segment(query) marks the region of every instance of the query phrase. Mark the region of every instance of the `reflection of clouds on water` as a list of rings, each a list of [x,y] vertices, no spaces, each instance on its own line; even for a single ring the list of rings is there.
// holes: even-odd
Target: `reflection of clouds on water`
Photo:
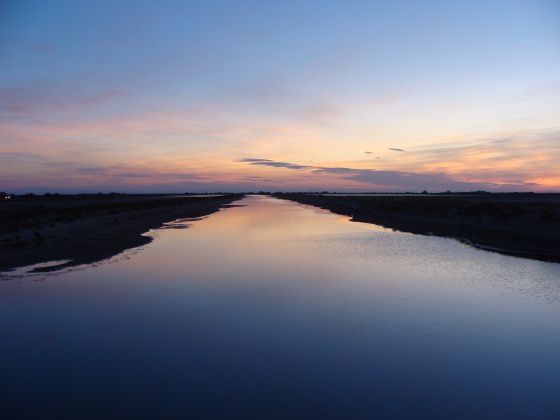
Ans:
[[[380,278],[384,276],[411,288],[422,287],[427,290],[433,288],[438,290],[459,288],[501,297],[529,297],[550,301],[560,301],[560,264],[542,262],[507,256],[474,248],[452,239],[400,232],[372,224],[348,221],[348,217],[334,214],[327,210],[269,197],[250,195],[236,204],[206,217],[176,219],[146,233],[155,242],[128,250],[112,258],[93,264],[68,267],[50,272],[32,273],[33,268],[58,266],[68,261],[58,261],[24,268],[0,274],[2,280],[30,278],[37,280],[115,263],[130,261],[131,266],[148,264],[151,270],[173,270],[187,269],[179,265],[184,261],[191,261],[190,269],[207,270],[209,275],[219,268],[212,266],[218,257],[225,266],[242,270],[275,270],[277,274],[287,276],[305,266],[306,275],[327,275],[334,283],[353,278],[365,280],[359,287],[365,287],[367,280]],[[148,248],[150,252],[132,261],[133,257]],[[367,289],[376,288],[372,283]]]
[[[98,378],[94,395],[117,395],[124,385],[139,383],[147,396],[154,395],[158,401],[184,401],[185,390],[198,390],[204,383],[204,407],[223,403],[222,395],[247,395],[247,406],[254,404],[254,389],[278,390],[295,406],[310,389],[323,407],[325,396],[340,395],[354,407],[366,407],[374,394],[377,399],[407,404],[421,389],[428,392],[421,397],[434,406],[433,418],[441,414],[441,401],[461,401],[461,412],[471,407],[474,400],[484,402],[484,412],[497,394],[505,396],[496,403],[495,417],[500,417],[506,405],[515,411],[554,406],[558,398],[550,384],[558,383],[558,335],[560,265],[520,259],[482,251],[449,239],[396,232],[365,223],[348,222],[348,217],[270,197],[247,197],[240,202],[247,207],[224,209],[203,220],[191,221],[192,229],[149,231],[154,240],[148,245],[99,263],[49,274],[31,274],[24,280],[0,282],[0,331],[10,353],[0,359],[0,369],[7,382],[22,389],[29,384],[27,372],[50,386],[61,379],[60,365],[73,367],[63,389],[71,389],[79,378]],[[61,387],[54,387],[51,398],[56,399]],[[90,402],[89,386],[83,400]],[[346,405],[338,417],[348,412]]]

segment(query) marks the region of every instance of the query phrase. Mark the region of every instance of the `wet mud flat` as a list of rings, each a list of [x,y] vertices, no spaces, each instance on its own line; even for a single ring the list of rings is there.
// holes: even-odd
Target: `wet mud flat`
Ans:
[[[147,244],[153,239],[142,234],[149,230],[179,218],[197,218],[211,214],[241,198],[237,193],[218,196],[123,195],[62,195],[54,197],[23,197],[0,202],[0,271],[4,271],[17,267],[55,260],[70,260],[63,266],[71,266],[94,262],[111,257],[127,249]]]
[[[560,262],[560,194],[511,193],[495,194],[425,194],[409,195],[405,194],[377,195],[332,195],[293,193],[277,193],[276,197],[327,209],[335,213],[349,216],[354,221],[372,223],[402,231],[455,238],[476,247],[505,254],[548,261]]]

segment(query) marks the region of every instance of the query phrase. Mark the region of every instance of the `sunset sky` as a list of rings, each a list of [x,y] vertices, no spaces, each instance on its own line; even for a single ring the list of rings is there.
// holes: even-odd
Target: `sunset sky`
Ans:
[[[381,1],[99,1],[5,0],[0,3],[0,190],[15,192],[65,192],[92,191],[155,192],[283,190],[394,191],[494,190],[499,191],[560,191],[560,4],[557,0]]]

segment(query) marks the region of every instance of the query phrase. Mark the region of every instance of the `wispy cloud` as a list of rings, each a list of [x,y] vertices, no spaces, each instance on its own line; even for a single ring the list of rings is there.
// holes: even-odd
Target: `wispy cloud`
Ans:
[[[560,179],[560,128],[549,130],[534,130],[479,139],[466,142],[451,142],[444,144],[429,145],[415,149],[413,153],[409,153],[399,156],[399,162],[393,162],[394,167],[399,171],[438,172],[444,172],[457,179],[468,180],[472,182],[500,184],[507,185],[540,185],[541,189],[550,188],[557,184]]]
[[[285,162],[269,160],[269,159],[248,158],[244,158],[239,160],[239,162],[247,163],[252,165],[267,166],[279,168],[296,169],[294,170],[307,169],[313,169],[313,166],[309,166],[296,164]]]
[[[518,182],[499,185],[492,183],[482,183],[461,181],[443,173],[423,173],[409,172],[341,167],[311,166],[260,158],[246,158],[238,161],[252,165],[297,170],[308,170],[310,174],[319,175],[329,174],[357,182],[365,188],[396,191],[416,191],[426,189],[433,191],[458,190],[479,190],[483,189],[492,190],[532,185],[527,183]]]

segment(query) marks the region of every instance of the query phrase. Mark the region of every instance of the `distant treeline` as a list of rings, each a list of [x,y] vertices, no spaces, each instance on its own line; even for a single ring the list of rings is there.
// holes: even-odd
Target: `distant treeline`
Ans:
[[[425,190],[420,192],[415,192],[411,191],[407,192],[374,192],[370,191],[354,192],[328,191],[295,191],[287,192],[279,191],[271,193],[266,191],[262,194],[269,194],[273,195],[282,194],[313,194],[350,195],[358,195],[362,194],[367,195],[416,195],[420,194],[433,195],[536,195],[534,194],[543,195],[560,195],[560,193],[545,192],[541,193],[533,192],[491,192],[482,190],[474,191],[456,191],[434,192],[429,192]]]
[[[17,194],[0,191],[0,199],[15,199],[20,200],[47,199],[76,198],[74,199],[85,198],[89,199],[98,198],[134,197],[166,196],[181,195],[220,195],[233,194],[228,192],[196,193],[191,192],[179,193],[125,193],[121,192],[97,193],[52,193],[48,192],[40,194],[38,193],[33,193]]]
[[[133,197],[166,196],[175,195],[218,195],[239,194],[246,195],[250,194],[263,195],[304,194],[319,194],[344,195],[353,194],[357,195],[361,194],[368,195],[415,195],[419,194],[434,195],[458,195],[487,196],[491,195],[512,196],[521,196],[534,195],[545,196],[560,195],[560,193],[514,192],[492,192],[480,190],[463,192],[459,191],[429,192],[425,190],[421,192],[374,192],[370,191],[356,192],[351,192],[331,191],[326,190],[322,191],[292,191],[288,192],[280,191],[269,191],[247,192],[236,193],[219,191],[215,192],[195,192],[173,193],[125,193],[121,192],[97,193],[52,193],[48,192],[40,194],[38,193],[31,193],[19,194],[4,192],[0,192],[0,200],[15,199],[21,200],[44,199],[73,198],[100,198]]]
[[[20,200],[45,199],[73,198],[92,198],[103,197],[112,198],[122,196],[127,196],[131,194],[119,193],[112,192],[110,193],[94,193],[72,194],[49,193],[37,194],[33,193],[17,194],[4,192],[0,192],[0,199],[16,199]]]

